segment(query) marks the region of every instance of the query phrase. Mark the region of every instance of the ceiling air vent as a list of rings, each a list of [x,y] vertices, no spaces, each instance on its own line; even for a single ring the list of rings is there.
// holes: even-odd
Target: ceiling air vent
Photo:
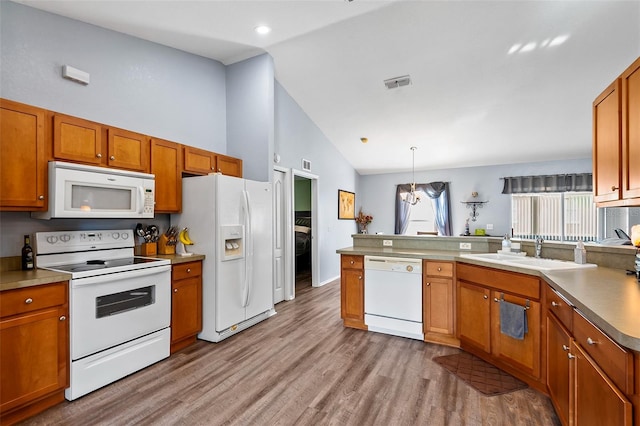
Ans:
[[[402,76],[388,79],[383,81],[387,89],[391,89],[400,87],[405,86],[411,84],[411,79],[409,75],[405,75],[407,76]]]
[[[311,169],[311,163],[309,160],[303,159],[302,160],[302,169],[306,171],[310,171]]]

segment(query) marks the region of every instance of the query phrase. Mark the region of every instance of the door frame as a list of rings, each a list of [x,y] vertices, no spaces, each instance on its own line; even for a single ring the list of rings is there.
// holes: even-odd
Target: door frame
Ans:
[[[284,173],[284,186],[283,190],[284,204],[284,225],[284,239],[283,243],[284,251],[283,257],[284,267],[284,300],[291,300],[295,297],[291,290],[295,288],[294,278],[295,276],[295,265],[294,261],[295,253],[295,249],[293,237],[293,210],[292,183],[293,181],[291,169],[286,168],[279,166],[274,166],[274,171]],[[274,266],[274,284],[276,271]],[[274,222],[276,217],[274,214]]]

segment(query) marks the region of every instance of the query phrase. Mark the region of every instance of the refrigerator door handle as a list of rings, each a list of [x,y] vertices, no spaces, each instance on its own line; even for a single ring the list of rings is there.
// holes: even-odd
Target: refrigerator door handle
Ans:
[[[243,207],[245,211],[245,215],[244,219],[245,225],[245,284],[243,290],[242,301],[243,299],[242,307],[248,307],[252,283],[253,259],[253,242],[251,224],[251,205],[248,191],[243,190]]]

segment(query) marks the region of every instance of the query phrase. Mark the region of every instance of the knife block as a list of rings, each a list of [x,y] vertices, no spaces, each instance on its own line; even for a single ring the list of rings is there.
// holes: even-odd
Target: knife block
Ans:
[[[159,239],[158,242],[158,254],[175,254],[175,249],[176,251],[175,245],[168,245],[169,240],[165,234],[162,234]]]

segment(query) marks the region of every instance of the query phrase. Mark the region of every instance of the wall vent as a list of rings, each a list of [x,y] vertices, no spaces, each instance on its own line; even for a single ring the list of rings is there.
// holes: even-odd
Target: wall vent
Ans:
[[[309,160],[303,159],[302,160],[302,169],[306,171],[310,171],[311,169],[311,163]]]
[[[384,83],[387,89],[397,88],[411,84],[411,79],[409,75],[404,76],[396,77],[390,79],[384,80]]]

